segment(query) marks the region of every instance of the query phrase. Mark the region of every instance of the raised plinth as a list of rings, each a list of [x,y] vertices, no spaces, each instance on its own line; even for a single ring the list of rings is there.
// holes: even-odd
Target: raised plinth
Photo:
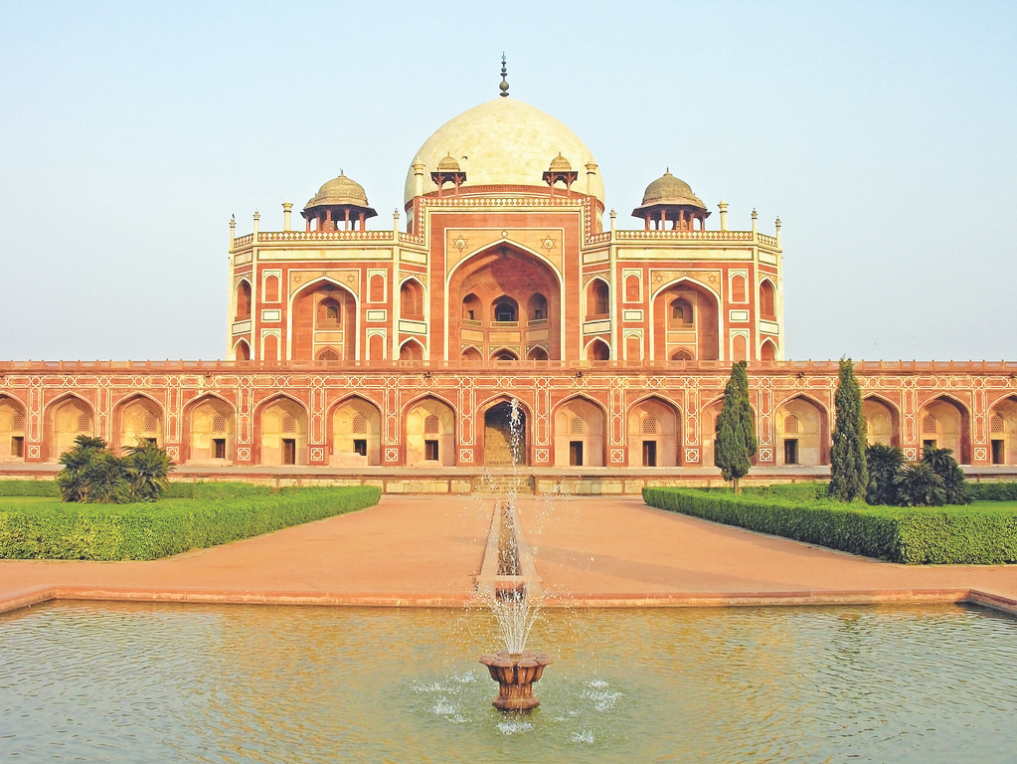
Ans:
[[[480,660],[489,670],[492,679],[499,683],[499,694],[491,703],[497,708],[504,711],[515,710],[529,710],[539,706],[539,701],[533,694],[533,684],[540,679],[545,666],[552,662],[550,657],[527,652],[517,655],[511,655],[505,651],[494,654],[484,655]]]

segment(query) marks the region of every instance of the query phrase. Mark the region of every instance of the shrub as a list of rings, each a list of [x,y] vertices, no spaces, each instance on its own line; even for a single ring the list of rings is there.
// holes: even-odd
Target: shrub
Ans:
[[[990,483],[968,483],[966,486],[970,496],[975,501],[1017,501],[1017,482],[992,482]]]
[[[148,503],[123,504],[115,506],[75,503],[38,507],[16,507],[0,509],[0,558],[17,559],[146,560],[168,556],[196,548],[209,547],[360,509],[377,503],[381,492],[377,487],[360,486],[347,488],[285,489],[277,493],[256,493],[228,498],[178,500],[155,505]]]
[[[167,477],[174,465],[164,450],[147,441],[139,441],[139,446],[129,449],[127,456],[119,457],[111,452],[103,439],[81,435],[76,438],[74,447],[61,455],[59,461],[64,467],[56,478],[63,500],[69,502],[107,503],[148,502],[157,501],[167,484]]]
[[[967,489],[964,473],[952,456],[951,448],[925,448],[923,452],[922,463],[929,466],[942,480],[945,494],[945,503],[952,504],[971,504],[971,498]]]
[[[897,505],[906,507],[941,506],[946,502],[946,495],[942,478],[934,472],[929,465],[922,463],[908,464],[898,472],[894,479]]]
[[[37,480],[13,479],[11,480],[0,480],[0,497],[20,496],[55,497],[60,497],[60,488],[54,479]]]
[[[905,463],[903,451],[899,448],[879,443],[866,447],[866,456],[868,481],[865,498],[866,503],[877,505],[897,505],[897,493],[895,479]]]
[[[837,502],[802,502],[757,496],[673,488],[646,488],[643,492],[645,502],[654,507],[876,558],[910,564],[1001,564],[1017,562],[1017,511],[1011,508],[977,507],[953,507],[945,509],[889,507],[875,507]]]

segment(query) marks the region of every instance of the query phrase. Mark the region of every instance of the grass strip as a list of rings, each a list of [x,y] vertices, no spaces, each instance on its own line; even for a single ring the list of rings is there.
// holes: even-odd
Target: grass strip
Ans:
[[[924,508],[874,506],[817,499],[797,500],[762,494],[741,494],[691,489],[647,487],[643,492],[644,501],[651,506],[713,521],[875,558],[906,564],[1003,564],[1017,562],[1017,509],[1011,506],[986,504]]]

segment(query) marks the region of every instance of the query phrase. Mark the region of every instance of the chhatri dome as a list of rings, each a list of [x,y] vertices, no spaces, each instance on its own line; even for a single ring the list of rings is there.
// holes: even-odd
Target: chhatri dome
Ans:
[[[543,176],[552,160],[560,156],[580,172],[573,190],[592,195],[604,203],[604,185],[598,170],[590,175],[584,171],[584,166],[595,161],[592,153],[579,137],[557,119],[536,108],[511,97],[497,97],[466,111],[450,120],[428,138],[417,153],[415,164],[424,163],[424,193],[438,190],[437,184],[430,180],[431,174],[442,169],[442,162],[452,157],[466,177],[461,188],[492,185],[517,185],[547,188]],[[405,201],[409,202],[414,196],[414,169],[411,165],[406,178]]]

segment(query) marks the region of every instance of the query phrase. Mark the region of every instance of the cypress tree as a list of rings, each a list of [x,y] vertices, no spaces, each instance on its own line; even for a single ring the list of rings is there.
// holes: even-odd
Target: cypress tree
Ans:
[[[749,391],[745,360],[733,365],[730,378],[725,389],[722,409],[716,423],[716,436],[714,452],[715,465],[721,469],[723,478],[733,483],[735,492],[740,493],[739,479],[748,473],[751,466],[750,458],[756,454],[757,446],[753,417],[749,396]]]
[[[851,501],[860,497],[864,499],[868,482],[866,455],[866,437],[860,388],[855,377],[851,359],[841,358],[839,368],[839,379],[835,398],[836,422],[831,453],[831,480],[829,486],[829,496],[842,501]]]

